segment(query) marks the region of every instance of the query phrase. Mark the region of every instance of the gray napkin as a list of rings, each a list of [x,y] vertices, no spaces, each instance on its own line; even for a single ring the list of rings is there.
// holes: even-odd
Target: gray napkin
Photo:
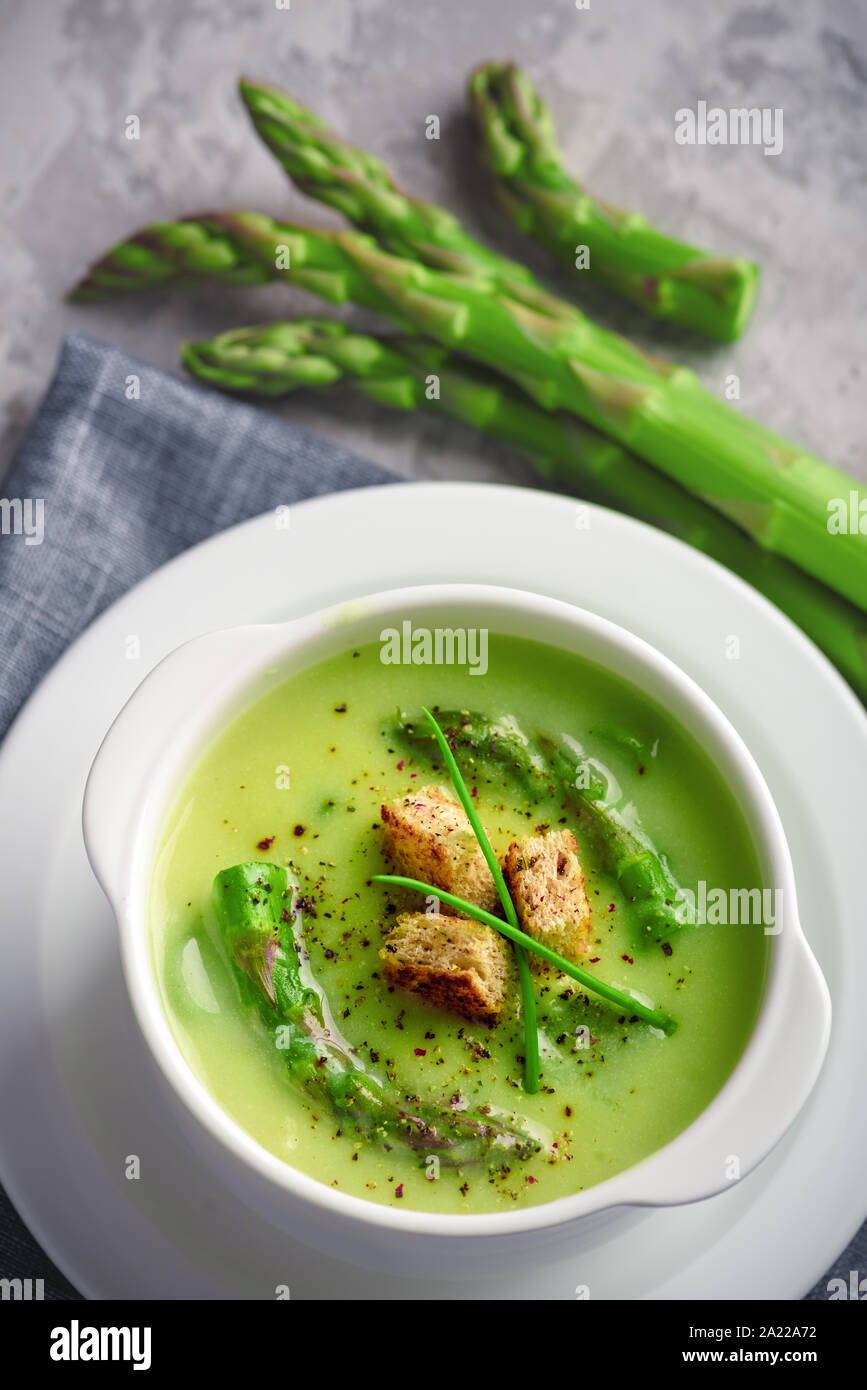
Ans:
[[[22,445],[4,489],[0,539],[0,740],[34,687],[71,642],[99,614],[138,581],[183,550],[225,528],[281,504],[355,487],[398,481],[393,474],[305,430],[175,378],[105,344],[75,333],[64,342],[56,375]],[[46,1299],[76,1299],[79,1295],[44,1255],[0,1188],[0,1278],[43,1278]],[[828,1298],[827,1278],[867,1268],[867,1227],[809,1297]]]
[[[0,739],[23,701],[66,647],[95,617],[142,578],[184,550],[227,527],[284,503],[360,486],[396,481],[395,475],[303,429],[221,395],[197,387],[84,335],[72,334],[63,345],[56,375],[31,425],[3,491],[10,504],[0,516],[5,534],[0,534]]]

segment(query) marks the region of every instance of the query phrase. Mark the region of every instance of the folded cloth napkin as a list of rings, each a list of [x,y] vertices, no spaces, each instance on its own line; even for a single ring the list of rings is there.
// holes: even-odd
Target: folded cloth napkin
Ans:
[[[71,642],[102,611],[143,577],[188,547],[229,526],[281,504],[355,487],[397,481],[395,475],[305,430],[176,378],[111,347],[76,333],[64,342],[56,375],[30,427],[4,489],[3,532],[0,536],[0,739],[34,687]],[[77,1293],[41,1251],[0,1188],[0,1277],[43,1278],[46,1298],[77,1299]],[[810,1296],[828,1298],[827,1278],[867,1269],[867,1227]]]
[[[101,612],[137,582],[182,551],[229,526],[280,505],[331,492],[397,480],[395,475],[301,428],[167,374],[108,345],[74,333],[64,343],[55,377],[23,442],[2,494],[9,504],[0,517],[0,738],[35,685],[69,644]]]

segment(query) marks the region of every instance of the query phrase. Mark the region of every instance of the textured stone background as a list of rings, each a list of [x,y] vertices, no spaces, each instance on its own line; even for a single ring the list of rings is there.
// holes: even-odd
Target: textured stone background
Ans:
[[[323,308],[297,293],[204,288],[86,308],[64,306],[61,295],[103,249],[143,222],[231,204],[259,207],[302,221],[336,220],[296,194],[253,135],[234,89],[241,71],[282,84],[355,140],[385,156],[408,189],[453,207],[473,230],[528,262],[552,287],[576,294],[574,279],[506,230],[473,153],[463,94],[467,71],[486,57],[517,57],[528,67],[555,108],[568,161],[601,197],[645,211],[660,224],[703,246],[752,255],[765,267],[759,310],[743,344],[719,348],[643,320],[640,314],[582,286],[581,303],[607,324],[692,364],[717,391],[730,370],[741,375],[743,409],[867,480],[863,435],[867,333],[867,8],[862,0],[786,0],[764,5],[678,0],[591,0],[587,12],[564,0],[292,0],[288,12],[258,0],[0,0],[0,478],[52,371],[60,336],[74,325],[171,368],[180,338]],[[534,481],[517,456],[444,421],[392,415],[351,397],[308,395],[274,408],[409,476]],[[674,112],[701,99],[715,105],[784,108],[784,151],[774,159],[751,147],[681,147],[673,140]],[[4,1268],[30,1268],[29,1237],[0,1201]],[[443,122],[440,142],[424,140],[424,119],[435,112]],[[123,132],[130,113],[141,118],[141,140],[129,142]],[[844,1275],[861,1256],[853,1247],[834,1270]],[[59,1275],[53,1289],[74,1296]],[[823,1280],[811,1296],[828,1297]]]
[[[143,222],[233,203],[256,206],[302,220],[337,221],[293,191],[251,131],[234,88],[240,71],[281,83],[354,139],[385,156],[407,188],[452,206],[472,229],[529,260],[553,287],[575,293],[574,278],[508,232],[477,166],[464,107],[464,81],[471,66],[488,57],[516,56],[530,69],[553,104],[569,161],[602,197],[643,210],[667,228],[708,247],[753,255],[766,272],[758,312],[745,341],[735,348],[715,347],[644,321],[639,313],[583,286],[581,301],[607,323],[692,363],[716,390],[732,369],[742,376],[742,407],[830,460],[867,478],[863,434],[867,329],[867,138],[867,10],[862,0],[788,0],[762,5],[682,0],[591,0],[587,12],[564,0],[293,0],[287,12],[264,0],[30,0],[0,0],[0,222],[0,476],[52,369],[59,338],[70,324],[123,345],[166,367],[177,363],[177,341],[247,322],[323,309],[301,293],[204,288],[99,306],[65,307],[61,294],[104,247]],[[276,408],[409,476],[533,480],[525,464],[507,451],[441,420],[395,416],[348,396],[306,396]],[[704,98],[709,104],[784,108],[784,153],[768,158],[756,147],[683,147],[673,142],[674,111]],[[424,119],[433,112],[442,118],[442,140],[425,141]],[[127,141],[123,125],[129,113],[141,118],[141,140]]]

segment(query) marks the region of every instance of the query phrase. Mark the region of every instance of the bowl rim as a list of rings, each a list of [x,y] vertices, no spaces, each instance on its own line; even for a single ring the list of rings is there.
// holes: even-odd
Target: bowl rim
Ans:
[[[527,591],[479,583],[439,583],[384,590],[277,623],[242,625],[202,635],[173,650],[144,678],[116,718],[96,754],[85,789],[83,820],[85,844],[91,864],[112,906],[118,924],[123,972],[138,1026],[162,1076],[200,1130],[270,1189],[356,1226],[416,1236],[465,1237],[505,1236],[554,1227],[619,1206],[669,1205],[698,1200],[730,1185],[726,1180],[707,1190],[693,1191],[683,1169],[688,1149],[723,1115],[749,1099],[749,1076],[783,1020],[787,994],[798,961],[812,972],[822,1015],[816,1022],[813,1061],[786,1123],[755,1145],[742,1178],[776,1145],[806,1100],[820,1070],[830,1031],[830,998],[798,918],[792,862],[780,818],[763,776],[736,729],[697,683],[657,649],[622,626],[577,605]],[[121,863],[108,872],[102,842],[106,834],[105,799],[101,792],[124,735],[128,737],[145,691],[151,692],[181,656],[215,642],[241,645],[245,635],[256,637],[247,664],[237,663],[231,682],[205,716],[188,721],[187,743],[197,727],[198,757],[225,722],[233,695],[239,710],[256,699],[251,685],[270,665],[309,652],[296,669],[315,664],[317,640],[338,629],[350,645],[353,628],[392,613],[462,607],[503,611],[504,618],[534,618],[567,627],[617,652],[632,669],[631,683],[640,669],[669,691],[724,751],[751,803],[741,808],[757,852],[774,886],[782,888],[785,922],[772,941],[760,1009],[740,1057],[721,1088],[686,1128],[646,1157],[597,1184],[567,1196],[505,1212],[448,1215],[385,1205],[329,1187],[267,1150],[220,1106],[183,1056],[162,1004],[152,960],[147,898],[135,889],[151,870],[158,837],[152,834],[142,844],[143,804],[127,818],[120,836]],[[171,776],[158,799],[163,818],[181,782]],[[677,713],[672,717],[697,739],[697,730]]]

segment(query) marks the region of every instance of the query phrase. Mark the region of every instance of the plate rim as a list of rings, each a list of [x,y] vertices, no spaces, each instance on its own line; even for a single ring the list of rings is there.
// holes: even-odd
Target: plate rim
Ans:
[[[215,534],[180,554],[136,584],[86,627],[43,678],[17,715],[0,747],[0,786],[5,784],[8,766],[13,765],[19,749],[38,729],[44,710],[64,682],[75,676],[77,665],[103,628],[147,597],[159,586],[166,586],[181,569],[193,575],[203,556],[236,545],[243,548],[273,514],[266,512]],[[590,506],[605,527],[615,527],[632,534],[637,529],[664,551],[674,546],[717,583],[722,575],[766,620],[769,616],[791,637],[795,637],[803,655],[818,663],[825,681],[831,680],[836,698],[842,697],[861,722],[861,733],[867,733],[867,722],[858,699],[839,674],[801,631],[765,598],[713,560],[649,525],[589,504],[581,504]],[[291,505],[307,512],[328,512],[362,499],[373,506],[389,497],[403,498],[402,507],[423,492],[477,494],[490,501],[493,492],[518,503],[524,508],[537,504],[557,509],[576,506],[577,499],[535,488],[468,481],[422,481],[395,488],[392,483],[350,489],[307,499]],[[5,1144],[0,1141],[0,1173],[9,1196],[46,1253],[80,1290],[88,1290],[89,1280],[54,1242],[25,1193],[8,1179]],[[302,611],[309,611],[323,600],[306,595]],[[583,607],[591,606],[586,594],[571,600]],[[380,583],[390,586],[398,582],[391,574]],[[823,1257],[818,1276],[829,1266]],[[523,588],[524,579],[508,581]],[[100,1298],[100,1293],[90,1292],[88,1296]],[[817,1085],[823,1086],[824,1072]]]

